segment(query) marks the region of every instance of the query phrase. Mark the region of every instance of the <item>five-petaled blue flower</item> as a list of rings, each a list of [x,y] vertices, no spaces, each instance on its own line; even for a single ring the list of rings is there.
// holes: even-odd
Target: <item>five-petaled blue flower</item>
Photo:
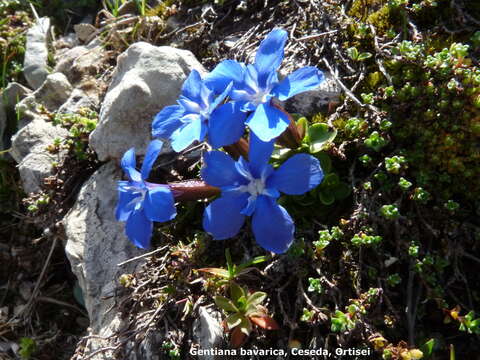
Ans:
[[[177,152],[182,151],[195,141],[203,141],[207,134],[209,143],[215,148],[233,144],[243,135],[245,114],[240,111],[239,105],[231,102],[219,105],[224,101],[231,89],[231,85],[227,83],[218,93],[206,86],[197,70],[193,70],[185,81],[177,105],[168,106],[156,115],[152,127],[152,133],[154,137],[167,138],[171,140],[173,149]]]
[[[209,75],[205,80],[206,85],[218,91],[222,91],[233,81],[233,87],[229,94],[232,100],[240,105],[241,110],[245,112],[253,112],[248,118],[246,123],[255,135],[263,141],[269,141],[279,136],[287,127],[289,123],[289,117],[283,112],[270,104],[273,97],[283,101],[299,93],[315,89],[324,81],[324,74],[315,67],[305,67],[298,69],[281,81],[278,80],[277,71],[283,59],[284,53],[284,48],[288,35],[284,29],[273,29],[261,43],[255,57],[255,63],[247,65],[231,60],[226,60],[220,63]]]
[[[293,242],[294,224],[290,216],[285,209],[276,202],[281,192],[291,195],[300,195],[316,187],[323,180],[323,173],[318,160],[310,155],[304,154],[298,154],[293,156],[286,161],[276,170],[268,163],[273,150],[273,142],[263,142],[251,133],[250,138],[249,163],[242,158],[236,162],[225,153],[218,151],[210,152],[204,155],[205,166],[201,173],[204,180],[210,185],[220,187],[222,191],[221,197],[215,200],[205,209],[203,221],[204,229],[218,240],[229,238],[235,236],[243,225],[246,216],[252,216],[252,228],[257,243],[265,249],[277,253],[284,253]]]
[[[152,221],[161,222],[165,222],[172,219],[176,216],[176,212],[173,195],[168,186],[151,183],[146,181],[153,165],[161,150],[163,143],[159,140],[154,140],[149,144],[140,173],[136,169],[135,153],[133,148],[127,151],[122,158],[121,165],[130,180],[126,181],[118,181],[119,200],[116,210],[116,218],[120,221],[126,221],[125,231],[127,236],[137,247],[146,248],[150,247],[150,241],[152,234]]]

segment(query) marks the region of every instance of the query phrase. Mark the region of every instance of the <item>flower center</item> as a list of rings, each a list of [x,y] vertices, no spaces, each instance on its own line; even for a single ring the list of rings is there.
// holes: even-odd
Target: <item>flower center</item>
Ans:
[[[133,193],[131,194],[138,194],[141,196],[138,196],[131,200],[130,203],[131,204],[135,206],[135,205],[144,201],[147,192],[147,188],[133,185],[131,185],[125,188],[129,190]]]
[[[199,114],[201,119],[204,123],[208,122],[210,116],[210,112],[208,108],[204,109],[202,109]]]
[[[269,93],[269,91],[265,91],[259,90],[256,94],[252,96],[251,101],[254,105],[259,106],[257,105],[265,103],[272,97]]]
[[[265,184],[263,180],[261,179],[252,179],[248,185],[246,191],[250,193],[253,197],[256,197],[264,192],[265,188]]]

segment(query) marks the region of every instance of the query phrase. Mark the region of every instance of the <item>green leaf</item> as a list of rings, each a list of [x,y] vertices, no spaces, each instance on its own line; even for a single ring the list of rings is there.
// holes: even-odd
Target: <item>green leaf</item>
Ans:
[[[288,155],[291,151],[291,149],[279,147],[275,146],[271,157],[275,160],[280,160],[288,157]]]
[[[322,152],[323,153],[319,153],[315,154],[315,157],[320,161],[321,167],[323,171],[325,174],[330,172],[332,169],[332,163],[330,158],[326,153]]]
[[[295,202],[304,207],[306,207],[314,205],[316,202],[317,201],[315,197],[314,197],[317,191],[318,191],[318,187],[313,190],[312,189],[311,195],[309,194],[302,195],[296,196],[295,201]]]
[[[368,83],[371,88],[375,88],[380,82],[382,79],[382,75],[381,73],[377,71],[378,72],[373,72],[368,75],[367,80]]]
[[[249,266],[260,263],[264,262],[269,259],[268,258],[267,256],[258,256],[242,264],[237,267],[237,271],[241,271],[242,270]]]
[[[220,268],[203,268],[201,269],[196,270],[198,271],[205,272],[221,277],[228,279],[230,278],[230,275],[228,271],[224,269]]]
[[[344,200],[346,198],[351,194],[351,190],[350,186],[343,182],[341,182],[333,189],[333,193],[336,199],[340,200]]]
[[[307,135],[308,125],[308,120],[304,117],[300,117],[296,122],[298,130],[300,134],[303,138]],[[303,133],[303,137],[302,135]]]
[[[240,296],[237,300],[236,302],[238,307],[239,311],[244,312],[246,311],[247,307],[247,300],[246,296]]]
[[[311,153],[316,153],[322,150],[325,144],[332,141],[337,135],[337,130],[330,130],[327,124],[321,123],[317,123],[310,126],[307,130],[307,140],[309,144],[309,149]]]
[[[358,61],[362,61],[371,57],[372,57],[372,54],[368,52],[363,52],[365,53],[360,53],[357,58]]]
[[[260,314],[262,314],[262,313],[258,307],[257,305],[253,304],[248,304],[245,311],[245,315],[248,317]]]
[[[242,296],[246,296],[245,290],[237,284],[233,282],[232,282],[230,286],[230,292],[231,298],[234,302],[238,302],[238,299],[242,297]]]
[[[359,55],[358,51],[356,47],[351,47],[346,50],[347,52],[347,54],[351,59],[356,60],[358,59]]]
[[[266,261],[270,258],[267,256],[258,256],[254,258],[253,258],[250,263],[250,265],[261,263]]]
[[[36,352],[37,348],[37,346],[35,340],[31,338],[26,337],[22,337],[20,340],[20,344],[19,353],[22,359],[30,359],[32,355]]]
[[[242,321],[244,317],[245,316],[240,313],[234,313],[226,318],[226,322],[229,330],[230,330],[239,325]]]
[[[327,190],[327,191],[320,190],[318,193],[319,197],[319,200],[325,205],[330,205],[334,203],[335,199],[333,192]]]
[[[221,296],[215,296],[214,300],[216,305],[225,311],[230,312],[237,312],[239,311],[232,301],[225,297]]]
[[[256,292],[252,294],[247,298],[247,302],[250,306],[251,304],[255,305],[259,305],[264,301],[267,296],[268,295],[264,292]]]
[[[339,185],[340,181],[340,179],[338,175],[334,173],[330,173],[325,176],[321,184],[321,188],[324,189],[330,188],[328,189],[330,189],[335,187]]]
[[[433,352],[435,344],[435,339],[433,338],[423,344],[420,348],[420,349],[424,355],[425,358],[427,358],[431,356]]]
[[[239,326],[241,332],[248,336],[249,336],[250,333],[252,329],[252,325],[249,319],[245,317],[242,317],[241,322],[238,326]]]
[[[232,261],[230,252],[229,248],[226,248],[225,253],[226,260],[227,264],[227,269],[230,275],[230,278],[233,278],[234,272],[234,265]]]

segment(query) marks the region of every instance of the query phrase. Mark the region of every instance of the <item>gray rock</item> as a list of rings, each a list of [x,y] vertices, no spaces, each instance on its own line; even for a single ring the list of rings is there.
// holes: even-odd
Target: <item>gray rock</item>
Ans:
[[[68,131],[65,129],[58,126],[54,126],[52,123],[45,121],[46,120],[37,114],[34,119],[16,133],[12,138],[12,148],[10,153],[17,163],[19,163],[31,152],[35,151],[40,153],[45,152],[46,146],[52,144],[55,138],[63,139],[68,135]]]
[[[133,147],[137,148],[139,155],[144,154],[145,149],[151,137],[151,123],[155,114],[165,106],[174,104],[180,92],[182,84],[193,68],[203,73],[204,69],[191,52],[166,46],[156,47],[144,42],[139,42],[130,46],[123,54],[118,57],[117,67],[114,72],[111,84],[101,107],[99,123],[97,127],[90,136],[90,144],[102,162],[108,159],[119,159],[128,148]]]
[[[76,33],[72,32],[65,35],[61,36],[56,40],[53,42],[53,46],[56,50],[55,54],[55,58],[58,58],[58,52],[61,52],[62,49],[69,49],[79,45],[78,39]]]
[[[198,315],[193,324],[193,338],[195,342],[199,344],[200,348],[204,350],[206,349],[221,348],[223,343],[223,337],[224,331],[220,324],[221,322],[221,315],[218,311],[214,311],[205,307],[201,306],[198,311]],[[217,358],[213,355],[198,356],[199,359],[210,360],[216,359]]]
[[[70,72],[74,62],[77,59],[88,52],[88,50],[85,46],[81,45],[68,49],[64,49],[56,53],[56,64],[54,70],[56,72],[60,72],[68,76]]]
[[[117,280],[121,274],[133,272],[142,262],[138,261],[130,262],[120,267],[116,265],[141,253],[124,235],[124,224],[115,220],[114,213],[117,200],[117,180],[121,179],[122,173],[113,161],[102,166],[83,186],[73,207],[65,217],[63,223],[67,239],[66,253],[81,288],[90,320],[90,326],[93,333],[104,335],[110,333],[121,326],[115,310],[107,311],[114,304],[116,299],[115,295],[120,286]]]
[[[32,93],[32,90],[20,84],[15,82],[10,82],[4,90],[2,94],[3,103],[8,110],[13,110],[16,104],[22,100],[27,96]]]
[[[36,193],[42,190],[43,179],[53,174],[52,162],[57,161],[64,157],[64,153],[52,154],[48,153],[43,147],[37,147],[27,154],[19,164],[18,167],[19,172],[22,183],[22,187],[26,194]]]
[[[52,144],[56,138],[63,139],[69,134],[66,129],[47,123],[41,116],[36,115],[33,121],[30,122],[15,134],[12,138],[12,144],[10,154],[18,164],[23,189],[27,194],[40,191],[44,179],[53,174],[52,161],[60,162],[66,155],[65,151],[55,154],[50,154],[46,149],[47,146]]]
[[[74,30],[80,42],[87,42],[97,30],[93,25],[86,23],[81,23],[74,25]]]
[[[23,127],[35,118],[39,116],[39,106],[42,105],[48,110],[52,112],[56,111],[64,102],[68,100],[73,89],[65,75],[59,72],[48,75],[41,87],[22,100],[21,102],[17,104],[16,109],[20,114],[20,120],[18,126],[20,130]]]
[[[342,91],[340,87],[329,73],[325,73],[325,80],[317,89],[299,94],[291,98],[286,101],[285,107],[289,112],[301,114],[305,116],[311,116],[319,113],[322,109],[324,107],[330,103],[338,102]]]
[[[40,116],[38,112],[40,110],[38,109],[39,105],[34,96],[30,95],[25,98],[21,101],[15,106],[15,110],[19,116],[17,127],[18,131],[20,130],[36,118]],[[12,138],[13,143],[13,139],[14,135]]]
[[[10,147],[12,131],[14,130],[8,129],[8,116],[11,115],[14,110],[17,103],[22,100],[29,94],[33,91],[27,88],[16,82],[13,82],[8,84],[6,88],[0,94],[0,150],[6,149]],[[4,156],[8,159],[9,155],[4,153],[3,157]]]
[[[63,105],[58,109],[58,113],[72,113],[77,112],[82,108],[96,109],[99,105],[99,94],[89,92],[89,94],[85,93],[82,89],[74,89],[71,95]]]
[[[40,103],[46,107],[50,111],[54,111],[60,107],[70,96],[73,90],[72,86],[65,75],[59,72],[48,75],[45,81],[40,88],[33,93],[33,95],[38,103]]]
[[[19,165],[18,166],[23,188],[26,193],[34,193],[41,190],[44,179],[52,174],[53,170],[51,165],[53,161],[61,163],[68,152],[64,151],[55,154],[51,154],[45,149],[57,139],[64,140],[68,135],[68,130],[58,126],[54,126],[39,109],[41,105],[51,112],[74,113],[81,107],[97,108],[99,100],[98,94],[88,95],[81,90],[73,89],[65,75],[57,72],[49,75],[41,87],[22,100],[16,107],[20,115],[17,133],[12,138],[12,144],[10,154]]]
[[[27,81],[32,88],[35,89],[39,88],[46,78],[48,74],[47,62],[48,60],[48,49],[47,45],[48,37],[48,33],[50,26],[50,19],[46,17],[38,19],[38,22],[27,31],[26,40],[26,48],[24,60],[24,74]]]
[[[98,39],[90,42],[87,46],[77,46],[62,52],[58,54],[57,62],[55,69],[56,72],[60,72],[66,75],[72,84],[76,84],[86,77],[97,75],[100,71],[102,64],[104,58],[105,60],[105,51],[101,42]]]

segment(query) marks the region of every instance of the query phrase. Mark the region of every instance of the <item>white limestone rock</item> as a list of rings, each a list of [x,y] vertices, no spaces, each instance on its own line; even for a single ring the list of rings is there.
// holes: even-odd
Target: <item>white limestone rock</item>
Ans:
[[[118,280],[123,273],[131,273],[143,262],[139,261],[130,262],[120,267],[116,265],[139,254],[143,251],[136,248],[127,238],[124,234],[124,224],[115,220],[114,211],[117,201],[117,180],[121,180],[122,172],[114,162],[109,162],[96,171],[83,186],[74,205],[63,220],[67,240],[66,253],[81,288],[89,316],[92,332],[104,336],[110,334],[121,326],[121,322],[116,314],[117,310],[106,311],[115,303],[117,291],[120,287]]]
[[[157,47],[141,41],[130,46],[118,59],[117,65],[108,91],[101,107],[99,123],[97,127],[90,136],[90,145],[96,152],[101,161],[120,158],[128,148],[135,147],[139,156],[143,154],[151,138],[151,124],[154,117],[163,107],[174,104],[178,97],[183,83],[193,68],[204,74],[204,69],[191,52],[165,46]]]
[[[38,19],[37,23],[27,31],[26,40],[26,47],[24,61],[24,67],[23,72],[25,77],[31,88],[38,89],[45,80],[49,72],[47,67],[48,59],[48,33],[50,26],[50,19],[46,17]]]

